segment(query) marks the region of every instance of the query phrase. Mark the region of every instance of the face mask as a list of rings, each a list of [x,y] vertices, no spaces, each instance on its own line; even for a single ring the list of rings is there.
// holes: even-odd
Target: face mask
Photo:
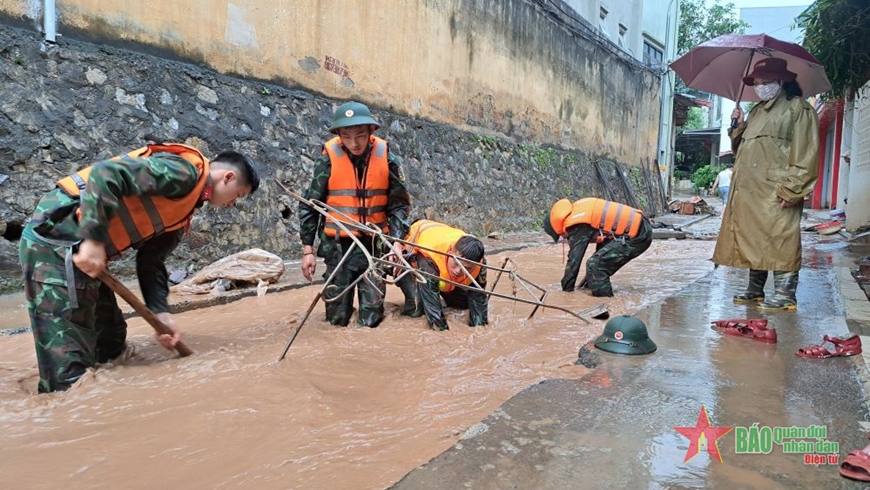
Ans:
[[[768,101],[774,98],[778,95],[781,88],[780,84],[777,82],[772,82],[765,84],[757,84],[753,87],[755,91],[759,98],[763,101]]]

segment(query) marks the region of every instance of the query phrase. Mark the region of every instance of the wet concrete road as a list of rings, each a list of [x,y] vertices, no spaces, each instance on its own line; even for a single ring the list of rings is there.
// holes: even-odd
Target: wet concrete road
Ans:
[[[480,423],[472,427],[455,446],[397,482],[393,489],[451,489],[676,488],[807,489],[864,488],[864,484],[840,477],[837,465],[805,465],[804,453],[784,454],[782,446],[774,444],[770,454],[736,454],[735,429],[718,440],[721,463],[704,450],[684,464],[690,441],[675,430],[673,426],[695,426],[702,406],[706,406],[712,426],[827,427],[826,441],[837,442],[840,462],[850,450],[864,447],[868,442],[859,422],[869,419],[857,371],[866,369],[860,356],[819,360],[802,359],[793,355],[798,348],[821,343],[823,335],[848,334],[840,282],[851,279],[838,264],[853,260],[841,245],[821,245],[806,251],[798,293],[799,311],[763,313],[754,308],[732,304],[731,297],[745,287],[745,271],[722,267],[676,295],[639,313],[660,349],[649,356],[623,356],[600,352],[600,366],[583,379],[546,381],[521,392]],[[766,317],[779,334],[779,344],[767,345],[747,339],[728,337],[710,328],[712,319]]]

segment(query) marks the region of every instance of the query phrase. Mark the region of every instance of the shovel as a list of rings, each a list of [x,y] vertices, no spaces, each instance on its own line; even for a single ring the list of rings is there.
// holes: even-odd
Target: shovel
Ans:
[[[171,336],[173,332],[125,286],[107,271],[102,271],[97,278],[120,296],[144,319],[160,334],[166,334]],[[175,345],[175,349],[178,353],[180,357],[186,357],[194,353],[192,350],[180,341]]]

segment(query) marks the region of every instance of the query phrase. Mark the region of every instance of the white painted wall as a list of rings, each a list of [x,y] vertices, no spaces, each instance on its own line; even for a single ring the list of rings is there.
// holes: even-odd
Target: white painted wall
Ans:
[[[851,161],[848,182],[848,203],[846,207],[846,230],[853,232],[870,222],[870,195],[867,191],[870,187],[870,81],[862,87],[863,97],[856,97],[852,118],[851,153]],[[844,134],[848,128],[844,123]]]
[[[851,168],[851,164],[846,162],[843,156],[847,151],[851,154],[852,146],[852,138],[854,131],[854,114],[855,106],[854,101],[849,101],[844,104],[844,111],[842,131],[842,138],[840,151],[841,157],[840,156],[839,176],[837,192],[837,202],[835,208],[843,210],[847,208],[846,201],[849,196],[849,188]]]
[[[582,17],[597,28],[603,24],[610,40],[619,46],[619,24],[624,24],[627,28],[624,38],[624,49],[632,54],[637,59],[642,60],[643,56],[642,32],[645,0],[566,0],[564,1]],[[609,11],[603,22],[600,17],[600,9],[603,6]]]
[[[663,54],[664,58],[663,62],[665,66],[676,59],[676,49],[679,18],[679,0],[643,0],[642,33],[639,49],[639,59],[643,60],[643,43],[646,38],[664,48]],[[670,195],[673,166],[674,143],[676,134],[676,129],[673,124],[674,90],[676,75],[670,70],[666,70],[662,76],[661,111],[658,147],[656,152],[660,173],[666,194]]]

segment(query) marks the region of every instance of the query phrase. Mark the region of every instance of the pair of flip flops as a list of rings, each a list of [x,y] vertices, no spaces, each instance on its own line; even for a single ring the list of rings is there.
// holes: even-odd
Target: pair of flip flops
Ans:
[[[815,359],[822,359],[834,357],[851,356],[862,353],[862,346],[860,337],[857,334],[847,338],[832,337],[824,335],[823,340],[823,344],[810,346],[799,349],[795,355],[799,357]],[[833,351],[826,348],[824,343],[830,343],[833,347]]]
[[[839,472],[841,476],[851,479],[861,481],[870,481],[870,444],[861,450],[854,450],[849,453],[839,467]]]
[[[747,338],[763,343],[772,344],[777,342],[777,334],[775,329],[767,328],[767,319],[729,319],[727,320],[712,321],[712,328],[721,330],[725,335]]]

